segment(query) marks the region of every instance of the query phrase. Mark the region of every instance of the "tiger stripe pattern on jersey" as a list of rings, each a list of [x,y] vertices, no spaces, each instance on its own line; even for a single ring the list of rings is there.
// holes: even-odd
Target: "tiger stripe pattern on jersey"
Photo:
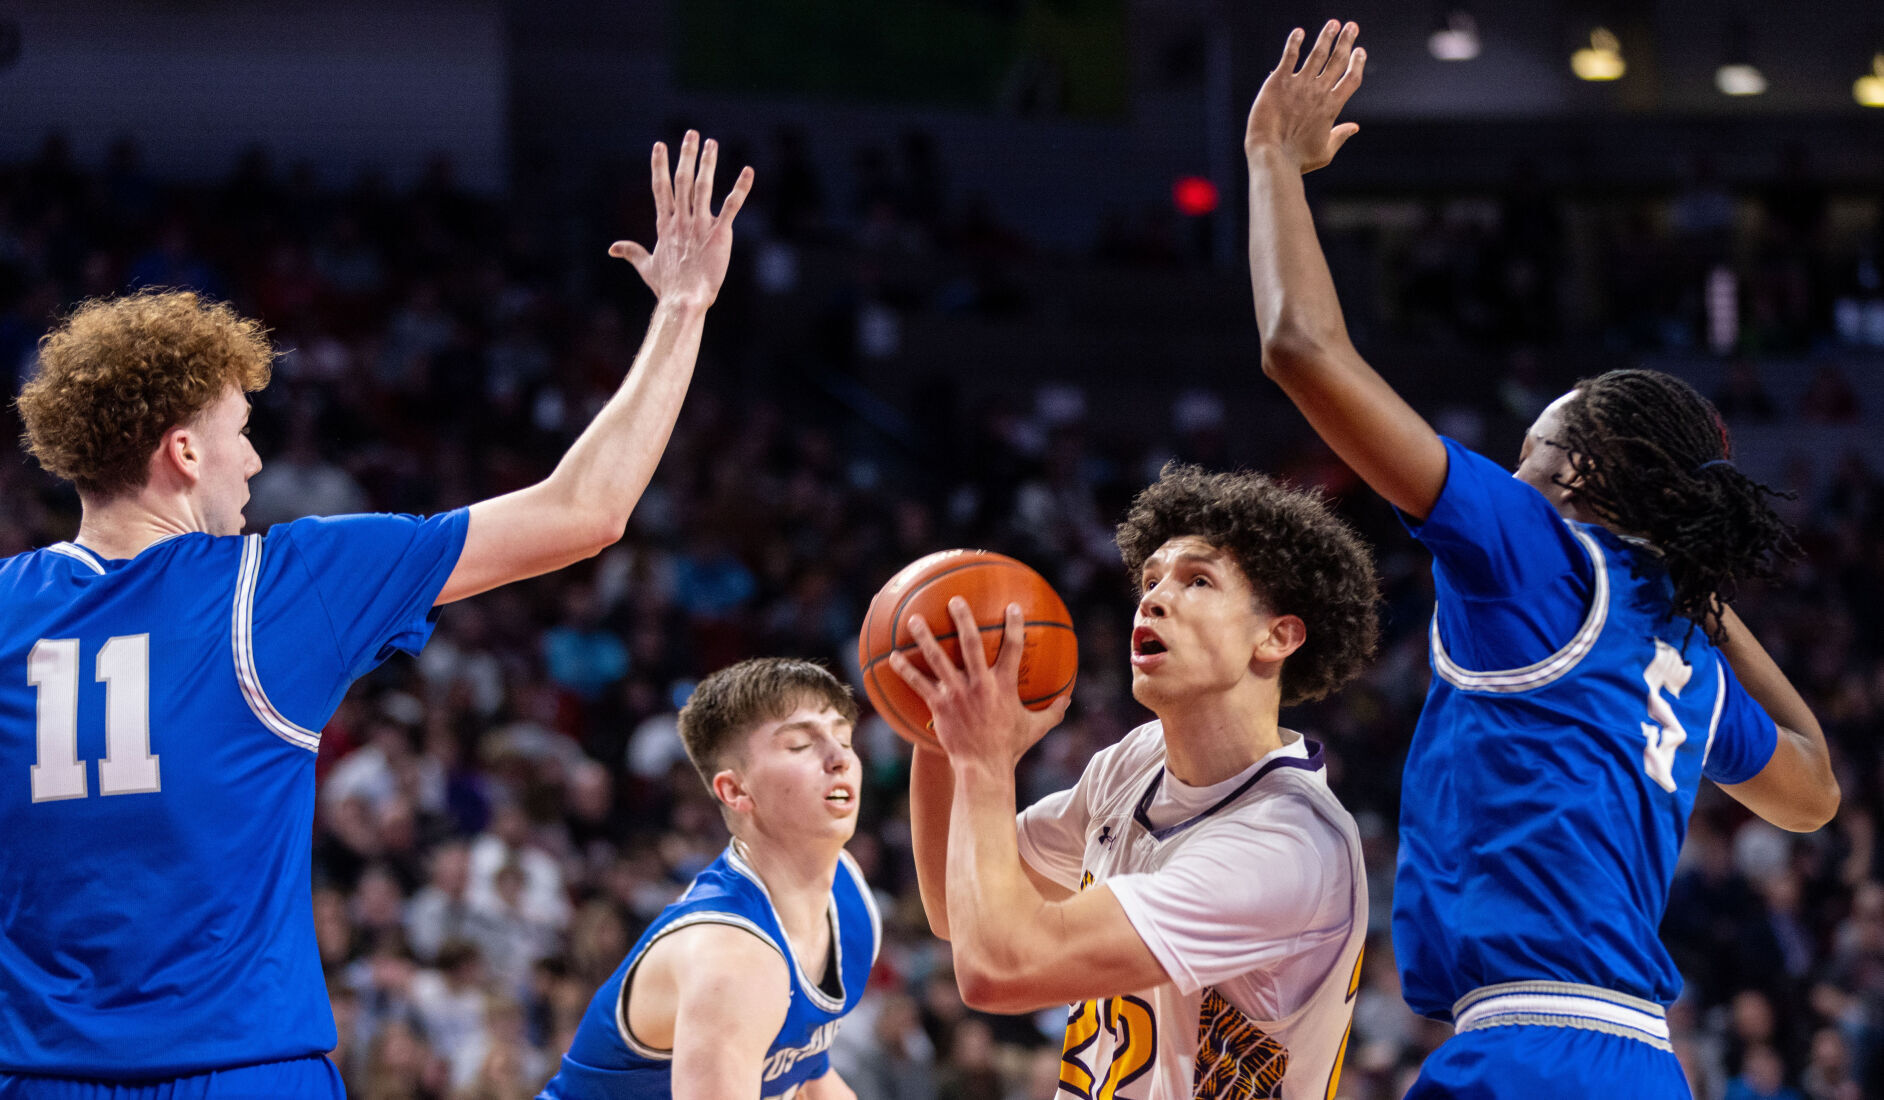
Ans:
[[[1278,1100],[1282,1095],[1282,1084],[1290,1063],[1287,1050],[1213,989],[1205,990],[1199,1013],[1199,1041],[1195,1064],[1193,1094],[1196,1100]]]

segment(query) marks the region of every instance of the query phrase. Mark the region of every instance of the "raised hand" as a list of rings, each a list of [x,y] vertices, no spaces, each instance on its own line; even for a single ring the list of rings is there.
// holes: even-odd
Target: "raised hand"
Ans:
[[[1305,174],[1329,163],[1341,146],[1360,129],[1354,122],[1334,124],[1342,108],[1362,82],[1366,50],[1354,47],[1359,25],[1331,21],[1324,26],[1305,60],[1298,65],[1299,51],[1305,35],[1299,27],[1290,33],[1277,68],[1267,77],[1254,102],[1246,125],[1245,150],[1249,155],[1264,147],[1278,148]]]
[[[702,148],[698,132],[689,130],[682,141],[678,166],[670,176],[667,146],[656,142],[651,157],[652,189],[657,213],[657,239],[653,252],[632,241],[616,241],[609,249],[610,255],[629,261],[660,300],[710,305],[716,298],[729,266],[733,222],[750,190],[754,175],[752,167],[744,168],[715,217],[711,211],[711,198],[718,151],[717,142],[708,139]]]
[[[910,629],[931,672],[925,673],[898,651],[890,655],[891,666],[929,706],[937,738],[951,758],[980,759],[1011,769],[1031,746],[1062,720],[1071,700],[1065,695],[1043,710],[1031,711],[1020,702],[1019,678],[1024,642],[1024,616],[1018,604],[1010,604],[1006,610],[1003,641],[995,664],[990,668],[980,641],[980,631],[966,600],[955,596],[948,605],[962,653],[961,664],[950,660],[922,615],[911,617]]]

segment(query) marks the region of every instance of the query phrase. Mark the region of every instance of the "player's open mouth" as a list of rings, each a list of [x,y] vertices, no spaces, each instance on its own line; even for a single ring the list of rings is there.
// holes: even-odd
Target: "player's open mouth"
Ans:
[[[839,787],[828,793],[825,798],[828,804],[846,809],[852,807],[855,803],[855,792],[847,787]]]
[[[1144,670],[1152,668],[1161,663],[1168,651],[1164,643],[1150,627],[1140,626],[1133,630],[1131,662],[1134,668]]]

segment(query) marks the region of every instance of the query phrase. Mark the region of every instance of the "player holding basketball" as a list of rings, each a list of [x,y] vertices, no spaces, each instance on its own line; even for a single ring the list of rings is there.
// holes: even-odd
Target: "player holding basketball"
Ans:
[[[309,883],[314,760],[322,729],[350,683],[397,649],[416,653],[431,634],[435,607],[590,556],[618,539],[662,452],[690,380],[705,317],[727,270],[733,221],[751,185],[743,172],[716,219],[709,209],[717,147],[689,132],[670,178],[665,146],[655,145],[652,164],[659,237],[654,253],[621,241],[610,252],[632,262],[659,300],[631,374],[547,480],[529,488],[428,519],[398,516],[309,518],[241,538],[248,481],[262,466],[246,435],[247,394],[267,384],[273,353],[259,324],[188,293],[148,293],[87,303],[41,342],[40,371],[18,400],[30,449],[45,469],[76,484],[83,508],[78,537],[0,563],[0,950],[0,1097],[341,1097],[341,1080],[325,1055],[337,1039],[314,939]]]
[[[861,775],[851,736],[858,709],[849,689],[821,666],[806,661],[764,658],[735,664],[704,679],[679,716],[681,739],[733,834],[732,844],[649,927],[591,1002],[558,1074],[542,1092],[543,1100],[747,1100],[794,1096],[801,1100],[856,1100],[829,1065],[828,1050],[841,1019],[860,1001],[881,941],[880,921],[870,889],[844,847],[855,831]]]
[[[1076,785],[1015,814],[1015,762],[1065,714],[1065,699],[1036,714],[1017,698],[1024,629],[1018,608],[1009,608],[1000,655],[991,669],[973,644],[957,668],[919,617],[911,625],[933,677],[896,653],[892,665],[929,705],[944,750],[918,749],[912,769],[912,819],[920,886],[932,929],[950,941],[964,1000],[981,1009],[1018,1013],[1070,1002],[1059,1094],[1137,1100],[1232,1097],[1322,1098],[1333,1093],[1351,1016],[1368,909],[1360,844],[1353,820],[1328,791],[1320,746],[1279,725],[1278,706],[1322,697],[1360,672],[1377,635],[1374,574],[1367,550],[1319,499],[1252,474],[1213,474],[1174,465],[1138,496],[1117,537],[1124,563],[1139,588],[1131,655],[1133,694],[1158,716],[1095,756]],[[977,629],[964,601],[955,599],[950,627],[967,637]]]
[[[1680,991],[1680,976],[1656,935],[1696,791],[1704,774],[1763,818],[1792,831],[1816,830],[1833,816],[1840,798],[1818,722],[1727,603],[1741,579],[1770,576],[1791,539],[1758,485],[1733,467],[1726,430],[1710,405],[1685,383],[1652,371],[1616,371],[1582,382],[1547,408],[1525,436],[1516,475],[1434,432],[1362,359],[1349,341],[1304,195],[1301,174],[1327,163],[1358,127],[1334,121],[1363,76],[1356,26],[1328,23],[1298,70],[1299,29],[1253,104],[1245,137],[1250,173],[1250,261],[1265,367],[1332,448],[1396,508],[1433,555],[1438,605],[1431,629],[1433,680],[1406,764],[1394,912],[1395,945],[1409,1005],[1458,1029],[1428,1061],[1409,1096],[1687,1097],[1662,1010]]]

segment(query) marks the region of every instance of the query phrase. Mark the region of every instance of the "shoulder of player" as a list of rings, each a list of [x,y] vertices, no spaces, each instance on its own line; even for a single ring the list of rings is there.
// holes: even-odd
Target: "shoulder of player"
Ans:
[[[1095,752],[1081,773],[1079,784],[1090,813],[1096,817],[1121,809],[1142,794],[1142,782],[1147,781],[1150,774],[1163,766],[1165,751],[1161,721],[1153,720],[1132,729],[1118,741]]]
[[[1087,766],[1086,773],[1096,779],[1104,779],[1124,775],[1134,775],[1152,765],[1162,765],[1166,752],[1161,721],[1154,719],[1132,729],[1116,742],[1096,752]]]
[[[746,998],[753,1007],[769,998],[790,999],[790,974],[780,946],[751,924],[702,914],[654,940],[636,968],[638,980],[648,978],[673,980],[681,989]]]
[[[1446,439],[1449,455],[1449,465],[1446,483],[1436,508],[1443,505],[1456,509],[1472,499],[1492,505],[1489,515],[1503,525],[1516,523],[1558,526],[1565,521],[1547,498],[1533,486],[1516,477],[1503,465],[1455,440]],[[1479,515],[1479,508],[1469,508],[1473,515]]]
[[[1201,835],[1222,835],[1230,838],[1260,834],[1270,843],[1284,841],[1320,849],[1332,842],[1338,847],[1359,836],[1351,814],[1324,788],[1315,788],[1312,777],[1283,770],[1266,777],[1263,783],[1196,826]]]

